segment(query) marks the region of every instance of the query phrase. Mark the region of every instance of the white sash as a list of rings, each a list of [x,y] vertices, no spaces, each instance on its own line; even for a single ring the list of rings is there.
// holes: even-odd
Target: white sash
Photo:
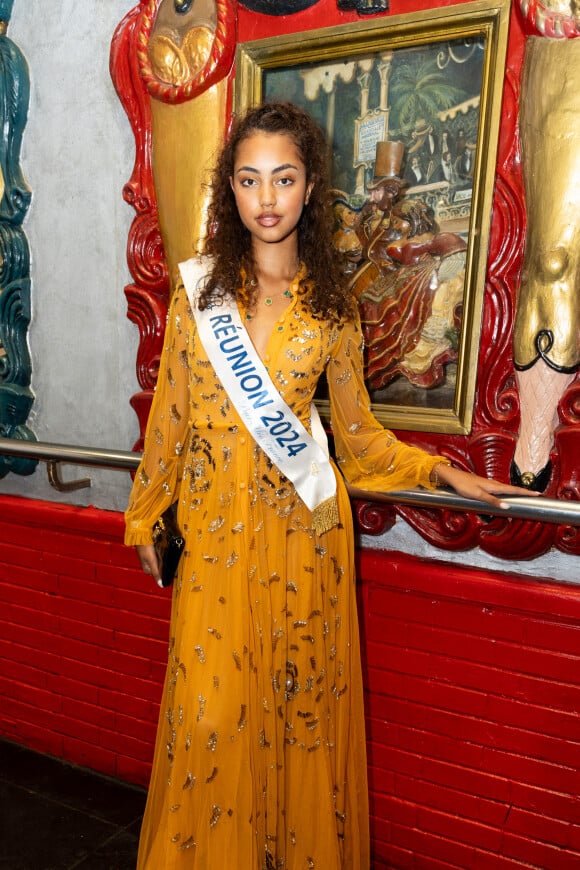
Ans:
[[[215,370],[235,407],[251,435],[272,461],[294,485],[302,500],[321,522],[314,524],[319,533],[335,525],[338,519],[336,505],[336,478],[328,458],[328,447],[316,408],[312,404],[312,427],[323,433],[326,450],[308,432],[280,395],[261,360],[242,322],[235,299],[226,298],[217,305],[200,311],[197,304],[198,295],[208,272],[207,260],[193,258],[178,265],[196,320],[201,341]]]

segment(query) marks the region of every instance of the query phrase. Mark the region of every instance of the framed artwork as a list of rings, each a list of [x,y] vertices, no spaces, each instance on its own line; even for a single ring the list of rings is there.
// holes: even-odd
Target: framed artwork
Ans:
[[[308,110],[325,130],[332,150],[334,242],[358,302],[365,342],[365,375],[375,415],[388,428],[464,435],[470,432],[474,404],[510,5],[508,0],[479,0],[470,3],[238,44],[233,110],[240,112],[264,99],[288,100]],[[323,389],[318,400],[322,413],[328,412],[328,405]]]

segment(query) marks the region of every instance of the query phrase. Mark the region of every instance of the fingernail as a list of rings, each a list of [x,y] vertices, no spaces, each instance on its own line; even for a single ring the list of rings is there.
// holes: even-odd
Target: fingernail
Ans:
[[[510,508],[510,504],[503,501],[502,500],[499,504],[499,506],[502,510],[506,510]]]
[[[158,579],[156,582],[159,587],[162,588],[163,588],[163,584],[161,579]]]

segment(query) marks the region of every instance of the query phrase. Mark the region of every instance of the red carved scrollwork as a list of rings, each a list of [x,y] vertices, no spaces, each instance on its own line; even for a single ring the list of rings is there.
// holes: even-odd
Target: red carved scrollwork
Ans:
[[[132,174],[123,191],[124,200],[136,210],[136,216],[130,229],[127,247],[127,260],[133,282],[125,288],[128,305],[128,318],[138,326],[140,339],[137,356],[137,376],[141,391],[132,397],[131,403],[138,416],[141,436],[134,448],[140,449],[153,393],[161,350],[167,306],[168,288],[167,272],[157,217],[156,201],[151,163],[151,114],[148,95],[141,78],[137,54],[141,9],[137,7],[128,13],[116,29],[111,45],[110,70],[114,85],[131,124],[136,146],[135,160]]]
[[[376,535],[382,534],[394,526],[396,519],[395,507],[389,504],[355,499],[352,501],[355,519],[360,529],[367,534]]]

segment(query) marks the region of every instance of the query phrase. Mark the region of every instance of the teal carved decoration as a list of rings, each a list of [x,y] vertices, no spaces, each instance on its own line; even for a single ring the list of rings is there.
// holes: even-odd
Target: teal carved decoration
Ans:
[[[14,0],[0,0],[0,21],[8,23],[10,19],[14,3]]]
[[[34,434],[26,424],[34,399],[30,386],[31,376],[31,361],[28,346],[28,329],[30,321],[30,256],[28,242],[21,226],[30,204],[31,194],[20,167],[20,149],[28,112],[30,87],[28,65],[21,51],[5,33],[15,0],[0,0],[0,183],[1,187],[0,208],[0,436],[25,440],[35,440]],[[0,456],[0,478],[11,471],[23,475],[32,474],[38,461],[24,458]]]

